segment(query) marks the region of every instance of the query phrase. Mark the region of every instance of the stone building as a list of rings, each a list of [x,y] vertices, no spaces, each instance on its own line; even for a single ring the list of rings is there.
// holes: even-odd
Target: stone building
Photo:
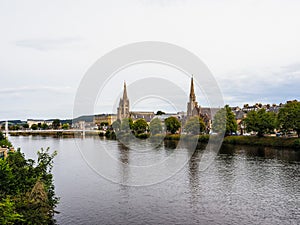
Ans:
[[[117,115],[115,114],[99,114],[94,116],[94,123],[98,126],[102,126],[100,125],[104,123],[107,124],[108,126],[112,125],[113,122],[117,120]]]

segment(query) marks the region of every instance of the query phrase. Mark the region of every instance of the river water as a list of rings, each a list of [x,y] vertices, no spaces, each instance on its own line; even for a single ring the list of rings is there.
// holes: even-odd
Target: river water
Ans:
[[[176,174],[161,182],[146,186],[129,186],[118,184],[115,180],[101,176],[101,171],[95,171],[85,156],[85,151],[94,157],[94,166],[103,151],[108,151],[125,165],[131,162],[137,163],[143,161],[139,152],[133,151],[116,141],[94,138],[79,139],[32,136],[9,137],[15,147],[20,147],[27,157],[36,159],[36,151],[42,147],[58,151],[53,169],[56,193],[61,198],[57,210],[61,213],[55,216],[58,224],[240,224],[300,224],[300,153],[292,150],[276,150],[278,149],[238,146],[223,146],[216,157],[205,170],[201,170],[199,165],[202,151],[201,147],[195,151],[191,158]],[[153,158],[160,160],[168,157],[176,147],[176,143],[166,142],[151,150],[144,151],[142,155],[143,158]],[[108,162],[101,161],[102,169],[106,168],[110,171],[112,176],[128,180],[133,179],[132,174],[123,166],[114,166]],[[167,170],[157,171],[162,176]],[[149,145],[145,140],[145,146]]]

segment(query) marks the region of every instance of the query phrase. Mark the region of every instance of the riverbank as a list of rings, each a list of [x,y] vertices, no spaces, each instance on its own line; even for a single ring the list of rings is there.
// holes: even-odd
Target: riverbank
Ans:
[[[300,148],[300,138],[295,138],[275,137],[266,137],[246,136],[228,136],[224,138],[223,143],[225,144],[242,145],[261,146],[265,147],[286,148],[291,148],[299,150]]]
[[[287,148],[300,149],[300,138],[271,137],[242,136],[228,136],[224,137],[223,144],[241,145],[260,146],[264,147]],[[83,131],[79,130],[39,130],[35,131],[32,130],[28,131],[20,131],[10,132],[10,136],[27,136],[31,135],[35,136],[38,135],[42,136],[65,137],[76,137],[83,136]],[[167,134],[156,134],[158,135],[151,136],[150,139],[157,139],[172,140],[177,141],[181,139],[186,141],[198,139],[198,143],[208,143],[209,139],[215,137],[205,134],[201,135]],[[116,135],[112,132],[113,135],[105,135],[104,131],[94,130],[84,130],[84,136],[105,136],[109,139],[117,139]],[[150,136],[147,134],[142,134],[137,137],[144,140]],[[123,135],[118,138],[124,138],[127,137]]]

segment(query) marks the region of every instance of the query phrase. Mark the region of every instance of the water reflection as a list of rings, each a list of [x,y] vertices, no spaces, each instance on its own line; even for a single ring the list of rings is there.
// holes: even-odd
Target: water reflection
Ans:
[[[223,144],[220,150],[220,154],[233,155],[245,155],[246,157],[253,158],[277,159],[285,161],[300,161],[300,151],[295,150],[291,149],[279,149],[270,147],[252,146],[244,146]]]
[[[118,148],[119,157],[118,158],[121,163],[117,164],[120,166],[119,171],[120,179],[121,183],[127,183],[130,178],[129,175],[130,171],[129,163],[130,151],[129,147],[128,147],[121,142],[118,142],[117,146]]]
[[[201,151],[201,149],[197,149],[192,156],[188,164],[188,175],[189,181],[190,195],[190,199],[191,207],[195,210],[196,210],[198,201],[200,185],[201,185],[199,181],[199,162]]]

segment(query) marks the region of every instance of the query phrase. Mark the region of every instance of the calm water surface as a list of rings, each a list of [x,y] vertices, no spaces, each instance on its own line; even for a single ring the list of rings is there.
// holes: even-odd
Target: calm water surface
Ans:
[[[300,224],[300,153],[292,150],[278,150],[270,148],[263,148],[239,146],[224,146],[220,151],[217,157],[205,171],[200,171],[199,164],[201,149],[196,150],[190,161],[174,176],[161,183],[144,187],[133,187],[117,184],[105,179],[91,169],[83,159],[78,147],[78,142],[82,144],[81,149],[95,155],[95,161],[103,149],[103,145],[114,156],[125,164],[132,161],[138,162],[141,156],[136,151],[132,151],[116,141],[101,140],[97,138],[86,138],[81,140],[67,139],[47,137],[9,137],[15,147],[20,147],[27,157],[36,159],[36,151],[42,147],[58,151],[53,170],[57,195],[62,197],[57,209],[61,213],[56,216],[58,224]],[[143,154],[144,157],[161,159],[168,156],[177,144],[169,142]],[[131,173],[120,167],[114,169],[113,174],[124,179],[132,179]],[[110,164],[104,164],[108,169]]]

